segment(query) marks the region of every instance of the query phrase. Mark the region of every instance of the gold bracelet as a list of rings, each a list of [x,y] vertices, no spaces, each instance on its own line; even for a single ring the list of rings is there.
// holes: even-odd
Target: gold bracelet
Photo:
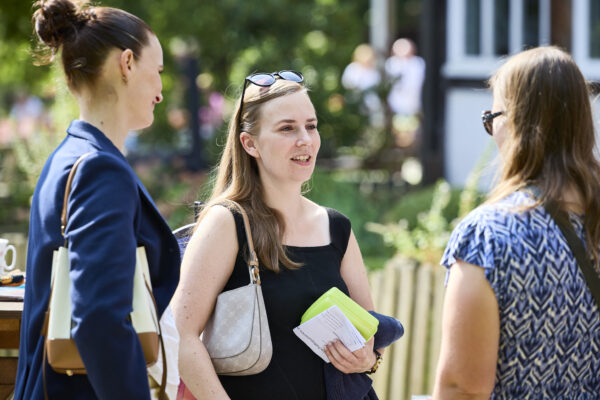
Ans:
[[[376,360],[374,364],[369,371],[366,371],[367,374],[374,374],[377,370],[382,361],[382,356],[376,349],[373,350],[376,356]]]

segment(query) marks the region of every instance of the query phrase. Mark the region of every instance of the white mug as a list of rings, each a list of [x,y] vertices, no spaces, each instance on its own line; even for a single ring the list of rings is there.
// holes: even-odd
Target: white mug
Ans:
[[[16,260],[16,251],[14,246],[7,243],[10,242],[6,239],[0,238],[0,272],[6,272],[10,271],[15,268]],[[5,257],[10,250],[13,252],[12,257],[12,261],[10,265],[7,265]]]

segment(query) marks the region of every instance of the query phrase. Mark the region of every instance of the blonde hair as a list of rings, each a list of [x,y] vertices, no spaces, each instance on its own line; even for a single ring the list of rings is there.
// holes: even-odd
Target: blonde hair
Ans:
[[[284,96],[303,91],[307,91],[306,87],[298,83],[281,79],[277,79],[275,83],[268,87],[261,87],[248,83],[243,102],[243,113],[241,117],[241,126],[237,126],[238,117],[243,99],[238,100],[235,110],[230,119],[226,144],[217,168],[217,174],[213,190],[207,205],[201,213],[198,219],[198,224],[212,205],[218,204],[227,199],[238,202],[248,214],[255,248],[258,257],[262,266],[275,272],[279,272],[279,262],[289,269],[299,268],[301,264],[292,261],[288,256],[283,246],[282,239],[285,228],[285,223],[280,213],[266,204],[263,195],[263,191],[256,159],[248,154],[242,146],[240,140],[240,133],[247,132],[253,136],[258,135],[260,129],[261,111],[264,105],[271,100]]]
[[[375,66],[376,60],[376,54],[374,50],[370,45],[366,44],[359,44],[355,49],[353,53],[353,61],[357,62],[366,67],[371,67]]]
[[[577,189],[585,214],[584,226],[588,248],[596,262],[598,262],[598,245],[600,241],[600,165],[594,154],[595,136],[588,86],[581,72],[570,55],[556,47],[540,47],[522,52],[510,58],[495,74],[490,80],[489,85],[505,104],[506,129],[507,135],[503,151],[503,164],[499,182],[490,195],[488,202],[495,202],[515,191],[531,184],[536,185],[542,192],[536,205],[551,199],[562,208],[566,206],[561,193],[568,188]]]

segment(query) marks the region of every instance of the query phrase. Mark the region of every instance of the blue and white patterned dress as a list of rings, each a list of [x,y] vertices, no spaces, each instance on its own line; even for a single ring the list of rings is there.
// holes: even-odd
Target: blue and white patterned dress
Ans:
[[[520,212],[518,208],[533,202],[531,196],[524,192],[515,192],[498,203],[481,206],[469,214],[453,232],[441,262],[442,266],[450,267],[458,260],[484,267],[487,278],[496,295],[500,316],[500,334],[498,360],[495,385],[491,399],[572,399],[583,400],[600,399],[600,313],[573,255],[559,229],[543,208],[539,207]],[[577,235],[583,240],[585,236],[581,216],[570,214]]]

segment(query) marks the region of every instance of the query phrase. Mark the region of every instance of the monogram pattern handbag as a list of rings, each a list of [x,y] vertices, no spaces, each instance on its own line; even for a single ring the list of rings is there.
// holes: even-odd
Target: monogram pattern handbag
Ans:
[[[71,327],[72,313],[70,297],[71,281],[69,274],[70,268],[70,262],[68,256],[67,239],[63,246],[53,252],[50,298],[43,329],[44,339],[44,357],[53,370],[70,376],[74,374],[86,374],[86,370],[75,343],[71,336]],[[165,360],[164,348],[158,320],[158,313],[155,300],[152,293],[151,284],[146,253],[142,246],[136,249],[136,263],[134,277],[132,311],[130,315],[132,325],[137,334],[148,366],[154,364],[158,358],[159,344],[162,349],[163,361],[163,377],[159,397],[164,398],[167,370]],[[61,218],[61,233],[64,237],[67,220],[67,204],[72,182],[77,169],[82,160],[92,153],[86,153],[79,158],[73,166],[69,174],[66,185]],[[45,367],[43,373],[44,387],[46,387]]]
[[[272,345],[260,282],[258,258],[255,253],[247,214],[239,204],[227,199],[228,206],[238,211],[243,217],[248,244],[249,256],[248,268],[251,282],[245,286],[221,293],[217,298],[214,310],[206,326],[201,338],[208,351],[217,374],[226,375],[249,375],[256,374],[262,371],[269,365],[272,354]]]

